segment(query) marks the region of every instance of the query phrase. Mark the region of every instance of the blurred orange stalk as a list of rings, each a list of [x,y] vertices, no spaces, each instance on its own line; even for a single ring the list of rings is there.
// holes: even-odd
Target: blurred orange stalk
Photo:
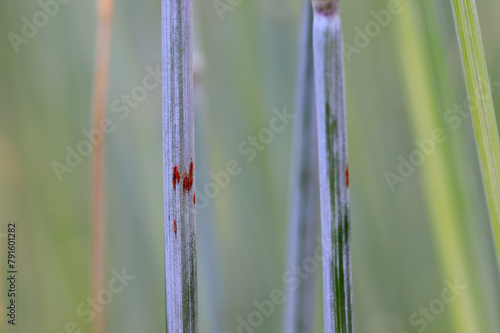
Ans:
[[[91,237],[92,257],[91,261],[92,269],[92,283],[91,290],[93,297],[97,296],[98,292],[104,289],[104,221],[105,217],[104,192],[104,134],[102,140],[95,145],[92,152],[91,173],[92,180],[91,187]],[[98,130],[105,118],[106,110],[106,102],[109,74],[109,66],[112,19],[114,0],[97,0],[97,9],[98,19],[96,53],[96,60],[93,91],[93,112],[92,129]],[[104,333],[105,329],[105,318],[104,311],[96,313],[93,329],[93,333]]]

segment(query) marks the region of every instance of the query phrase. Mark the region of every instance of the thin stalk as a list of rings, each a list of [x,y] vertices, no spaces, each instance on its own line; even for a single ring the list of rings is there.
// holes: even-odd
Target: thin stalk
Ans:
[[[462,59],[468,91],[477,146],[491,222],[493,227],[497,250],[497,259],[500,260],[500,141],[491,92],[489,78],[475,0],[452,0],[456,28],[462,55]]]
[[[104,162],[105,157],[104,150],[104,137],[94,145],[92,152],[91,161],[91,221],[92,275],[91,279],[92,283],[91,290],[94,297],[100,291],[105,289],[104,274],[104,251],[105,215]],[[92,129],[99,131],[105,118],[106,110],[106,101],[109,76],[109,64],[111,41],[111,31],[114,0],[98,0],[97,5],[98,22],[97,35],[96,60],[94,79],[93,102],[93,112]],[[93,324],[93,333],[103,333],[105,330],[105,315],[104,311],[97,311]]]
[[[194,175],[194,120],[193,95],[192,14],[192,2],[188,0],[162,0],[162,61],[163,79],[162,87],[164,196],[165,266],[167,332],[198,332],[197,299],[197,274]]]
[[[339,13],[339,0],[312,0],[314,16],[313,29],[314,73],[315,80],[318,132],[319,167],[319,181],[320,185],[323,257],[324,331],[328,333],[353,332],[351,240],[350,229],[348,156],[347,152],[347,129],[345,103],[345,90],[341,23]]]
[[[448,280],[457,279],[463,284],[469,286],[468,290],[449,306],[453,332],[461,333],[470,332],[488,332],[485,328],[486,323],[480,319],[480,303],[476,298],[477,290],[474,286],[474,271],[467,260],[466,245],[469,240],[461,236],[461,222],[465,217],[460,214],[459,207],[463,205],[458,195],[458,190],[453,186],[454,180],[452,170],[455,166],[446,149],[450,149],[451,143],[443,147],[436,147],[436,152],[428,157],[422,165],[422,179],[425,192],[425,197],[432,223],[433,233],[441,265],[443,277]],[[414,17],[415,10],[408,9],[401,12],[400,24],[396,30],[398,34],[398,43],[400,47],[401,69],[404,79],[406,99],[412,127],[415,137],[420,141],[430,137],[436,129],[442,130],[442,124],[439,118],[440,109],[438,101],[439,97],[435,92],[432,85],[436,80],[433,76],[432,66],[427,63],[425,53],[425,46],[421,37],[423,31],[419,30],[419,26]]]
[[[292,189],[290,223],[288,269],[295,267],[302,267],[308,259],[315,258],[314,254],[319,227],[319,190],[318,167],[317,129],[314,95],[314,76],[312,42],[312,24],[313,16],[310,0],[304,0],[304,4],[299,48],[300,52],[296,96],[296,116],[294,146],[295,150]],[[305,333],[314,331],[315,275],[313,271],[298,287],[288,283],[283,327],[285,333]]]

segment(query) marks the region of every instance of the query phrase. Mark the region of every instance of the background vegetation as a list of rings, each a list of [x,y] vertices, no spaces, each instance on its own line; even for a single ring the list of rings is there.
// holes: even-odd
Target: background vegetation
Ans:
[[[376,21],[371,11],[388,10],[388,0],[344,1],[341,6],[345,42],[359,49],[346,60],[354,278],[355,327],[357,332],[384,333],[416,332],[408,318],[440,296],[446,282],[463,276],[449,276],[450,263],[465,262],[467,291],[426,327],[426,332],[453,332],[463,318],[454,315],[453,308],[470,308],[485,332],[497,332],[500,326],[500,282],[469,117],[462,117],[459,127],[444,119],[446,111],[467,100],[450,3],[401,0],[401,13],[389,15],[390,22],[360,47],[359,31]],[[288,200],[292,124],[286,126],[249,162],[250,155],[239,153],[237,147],[269,125],[275,108],[293,113],[300,1],[220,1],[231,9],[219,16],[211,0],[195,1],[196,133],[196,161],[197,193],[203,194],[205,185],[213,181],[208,173],[224,170],[229,160],[237,160],[242,170],[205,206],[198,194],[199,329],[204,332],[235,332],[239,317],[246,319],[255,309],[254,301],[268,300],[274,289],[283,290],[286,257]],[[94,2],[69,1],[15,53],[7,37],[9,31],[20,35],[24,16],[29,20],[42,8],[35,2],[1,2],[0,7],[0,170],[0,233],[5,234],[8,221],[17,222],[19,259],[18,332],[60,333],[73,320],[83,332],[90,332],[90,326],[75,310],[90,294],[89,191],[90,158],[86,158],[59,182],[50,163],[65,160],[67,145],[74,149],[90,128],[96,18]],[[108,115],[116,127],[106,135],[107,213],[106,281],[123,268],[136,278],[106,306],[107,332],[160,332],[164,331],[161,100],[160,87],[156,88],[127,115],[111,112],[111,103],[142,83],[145,76],[160,63],[160,2],[137,2],[126,0],[116,2],[113,30]],[[498,0],[481,0],[478,6],[495,104],[500,106],[500,12]],[[439,179],[432,166],[445,155],[448,162],[445,172],[454,195],[450,208],[459,219],[453,221],[454,232],[460,236],[460,253],[441,256],[438,248],[449,235],[438,232],[436,206],[443,189],[428,179]],[[397,173],[400,155],[406,159],[418,148],[414,141],[428,139],[435,126],[444,130],[448,138],[392,192],[385,179],[385,171]],[[254,332],[277,332],[281,326],[281,305]],[[432,110],[435,122],[429,123],[414,110],[429,112],[422,97],[435,93]],[[425,78],[412,85],[414,66],[427,72]],[[13,332],[7,323],[2,305],[0,332]],[[318,297],[317,332],[321,332],[321,301]],[[0,238],[2,269],[5,256],[5,241]],[[4,305],[7,297],[3,291],[0,296]]]

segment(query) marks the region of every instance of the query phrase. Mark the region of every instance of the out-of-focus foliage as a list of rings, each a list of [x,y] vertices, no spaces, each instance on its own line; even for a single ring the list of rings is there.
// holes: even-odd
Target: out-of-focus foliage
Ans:
[[[240,321],[260,322],[255,303],[271,299],[272,291],[284,289],[292,123],[284,121],[284,130],[274,133],[272,139],[259,133],[270,125],[277,112],[293,112],[300,1],[275,0],[271,1],[215,1],[223,11],[221,20],[212,0],[194,2],[196,89],[196,158],[200,331],[205,332],[235,332]],[[9,31],[22,36],[22,26],[42,9],[37,2],[0,1],[0,234],[6,234],[6,223],[14,220],[18,226],[18,332],[64,333],[67,323],[74,322],[84,332],[90,332],[87,315],[79,316],[77,309],[86,310],[90,287],[89,200],[89,158],[85,157],[60,183],[51,165],[53,161],[64,163],[68,146],[74,150],[85,137],[82,131],[89,130],[96,24],[94,2],[70,1],[59,5],[58,11],[15,53],[9,40]],[[461,277],[443,275],[444,260],[437,253],[433,224],[426,197],[429,190],[423,181],[423,168],[419,166],[391,191],[384,177],[386,170],[397,174],[401,157],[407,160],[418,147],[413,140],[425,140],[414,133],[406,96],[399,41],[402,13],[390,14],[381,25],[372,14],[392,8],[391,1],[342,2],[344,41],[357,49],[346,61],[353,250],[355,327],[358,332],[385,333],[417,332],[408,319],[440,297],[447,282]],[[153,88],[142,101],[132,99],[129,114],[124,110],[126,95],[136,94],[144,79],[160,62],[160,2],[117,1],[114,16],[108,115],[115,127],[106,135],[107,213],[106,281],[112,281],[114,269],[136,277],[106,305],[108,332],[163,332],[164,326],[162,160],[160,87]],[[457,188],[465,184],[470,214],[457,227],[465,243],[473,249],[464,260],[473,263],[482,287],[470,286],[464,291],[482,304],[489,327],[499,328],[499,278],[469,117],[463,117],[456,129],[445,121],[442,128],[450,135],[425,160],[452,153],[461,142],[467,163],[454,165]],[[432,22],[418,3],[401,0],[401,11],[411,11],[422,39],[424,63],[433,74],[433,90],[445,84],[450,93],[440,102],[438,118],[442,120],[447,110],[464,103],[466,95],[450,4],[445,1],[432,8],[436,20]],[[485,0],[478,3],[489,70],[493,84],[495,104],[500,104],[500,33],[498,0]],[[452,332],[454,319],[447,308],[427,325],[426,332]],[[280,330],[282,305],[278,305],[253,332],[276,332]],[[241,171],[219,187],[210,175],[220,173],[232,159],[238,162]],[[0,267],[5,278],[6,243],[0,237]],[[435,54],[433,31],[442,35],[443,54]],[[11,332],[3,305],[0,318],[0,332]],[[319,296],[317,332],[321,332],[321,300]],[[432,70],[445,64],[449,71]],[[259,147],[250,150],[254,136]],[[7,297],[3,290],[0,296],[4,305]]]

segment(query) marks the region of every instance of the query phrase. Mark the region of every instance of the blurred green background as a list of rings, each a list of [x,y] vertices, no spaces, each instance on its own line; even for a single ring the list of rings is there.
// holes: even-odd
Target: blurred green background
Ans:
[[[401,13],[388,17],[390,22],[346,60],[353,247],[355,324],[357,332],[384,333],[418,332],[408,318],[440,296],[446,282],[457,278],[467,284],[466,296],[455,302],[469,302],[484,332],[500,332],[500,282],[476,155],[471,122],[467,116],[456,129],[442,119],[446,111],[467,98],[449,1],[401,1]],[[293,113],[300,9],[300,1],[203,0],[194,2],[196,93],[196,154],[197,195],[211,179],[209,173],[224,170],[228,161],[237,160],[243,169],[218,195],[203,202],[198,194],[199,319],[201,332],[236,332],[239,317],[246,318],[256,309],[253,302],[268,299],[273,289],[283,290],[288,230],[287,223],[293,124],[286,126],[251,162],[237,148],[268,125],[275,108]],[[6,242],[0,237],[0,251],[2,266],[0,332],[63,333],[68,322],[75,322],[81,332],[91,332],[91,325],[75,311],[90,295],[89,156],[59,181],[51,165],[55,161],[64,163],[67,145],[74,149],[90,128],[96,23],[95,2],[68,1],[15,51],[8,37],[11,32],[21,36],[24,23],[42,10],[39,3],[0,0],[0,144],[0,234],[5,235],[8,222],[15,221],[18,229],[18,322],[15,328],[6,323]],[[160,1],[141,2],[122,0],[115,3],[107,115],[115,126],[106,136],[106,281],[123,268],[136,278],[106,306],[107,332],[164,332],[161,88],[154,89],[126,116],[112,112],[111,103],[142,83],[149,70],[160,64]],[[449,138],[392,192],[385,179],[385,171],[397,173],[400,155],[407,159],[427,129],[410,110],[409,93],[418,97],[426,92],[405,89],[412,80],[405,74],[414,66],[426,69],[429,80],[425,85],[437,101],[435,110],[422,109],[417,112],[432,112]],[[436,233],[436,214],[432,214],[428,199],[438,197],[443,189],[426,180],[433,171],[425,169],[440,156],[448,156],[453,208],[459,218],[454,225],[461,240],[461,254],[445,257],[438,254],[439,242],[449,236]],[[500,82],[500,11],[498,0],[480,0],[478,5],[491,82]],[[353,46],[370,22],[377,22],[371,12],[388,9],[388,0],[342,1],[344,41]],[[451,316],[453,303],[427,325],[425,332],[454,332],[457,318]],[[280,305],[254,332],[279,332],[282,324]],[[449,276],[445,261],[463,261],[469,276]],[[318,277],[317,332],[321,332],[321,284]],[[418,45],[419,54],[408,57],[409,45]],[[412,18],[411,38],[404,33],[408,18]],[[495,105],[500,105],[500,93],[494,92]]]

